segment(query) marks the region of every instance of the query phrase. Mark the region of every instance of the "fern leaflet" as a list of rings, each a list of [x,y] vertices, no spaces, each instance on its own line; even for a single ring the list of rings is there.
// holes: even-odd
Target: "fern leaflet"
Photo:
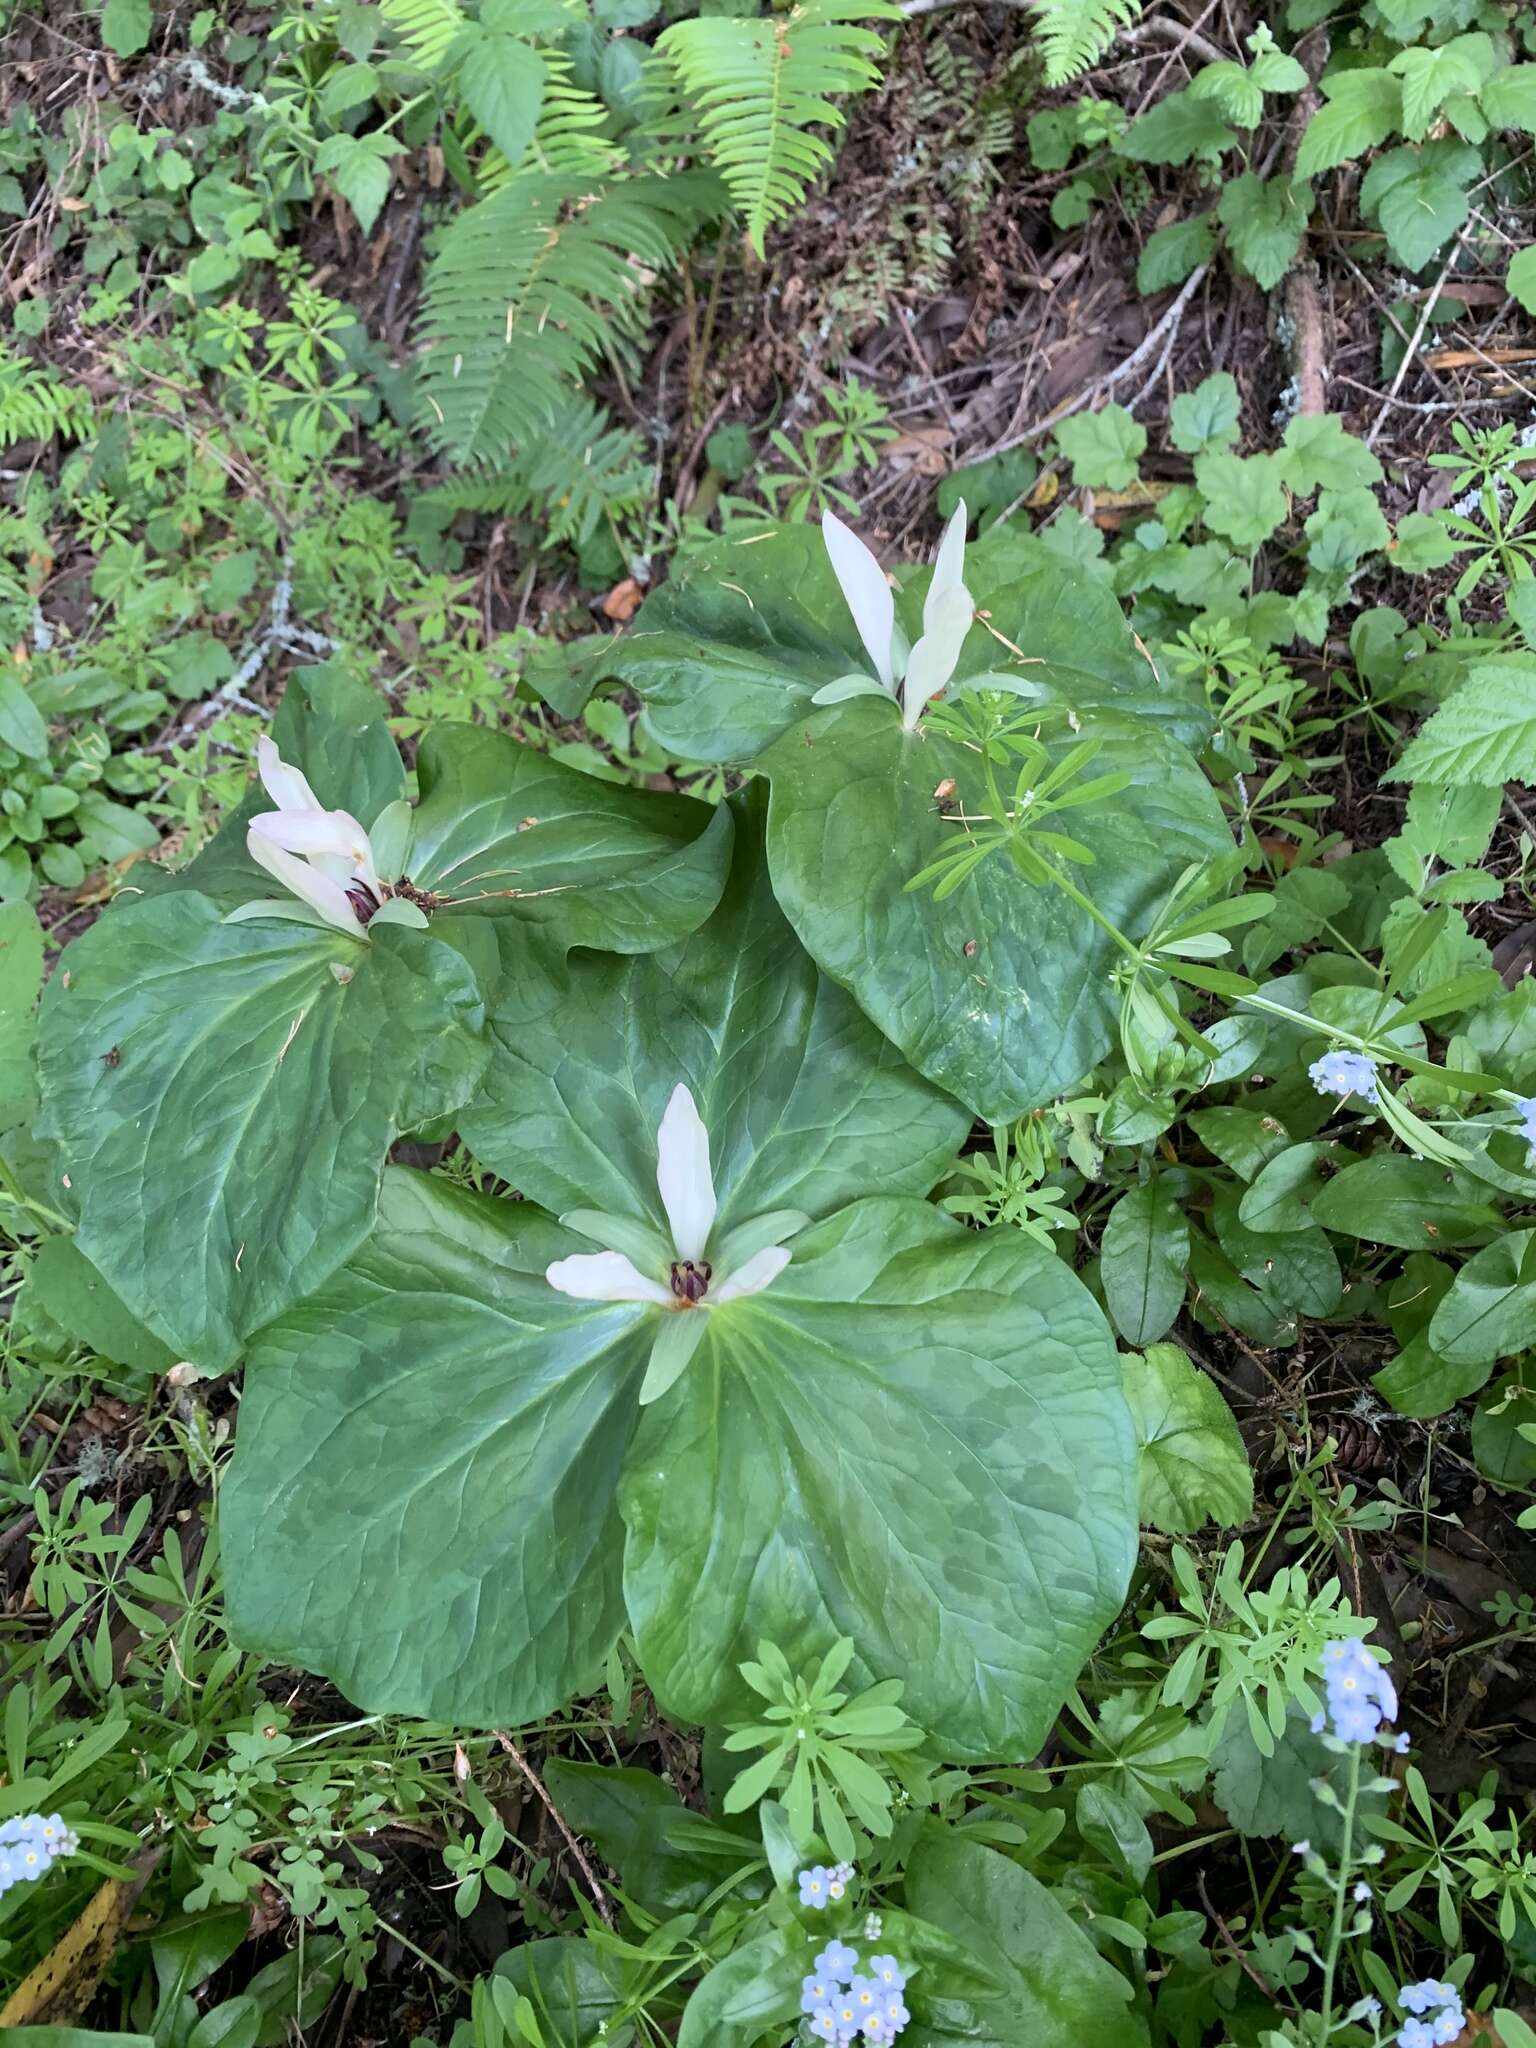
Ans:
[[[862,18],[900,19],[900,10],[883,0],[804,0],[787,14],[752,19],[720,15],[675,23],[658,39],[657,48],[675,64],[687,100],[698,117],[709,157],[722,176],[759,255],[767,227],[801,202],[808,186],[833,159],[833,147],[817,127],[841,129],[845,118],[830,96],[858,94],[879,82],[874,59],[885,47],[879,33],[854,25]]]
[[[0,345],[0,448],[21,441],[47,442],[57,437],[77,441],[89,434],[94,421],[94,404],[89,392],[64,382]]]
[[[427,73],[436,71],[454,40],[465,26],[466,16],[454,0],[381,0],[380,12],[401,40],[414,64]]]
[[[645,504],[655,485],[655,469],[635,431],[614,425],[605,410],[584,396],[568,399],[545,428],[532,434],[505,473],[450,482],[423,494],[423,502],[457,511],[471,511],[514,517],[537,512],[547,541],[584,545],[604,519],[614,521]]]
[[[458,216],[444,236],[425,282],[422,387],[436,441],[460,462],[495,462],[548,423],[614,332],[632,324],[650,272],[664,269],[702,221],[719,215],[724,194],[711,176],[686,174],[672,177],[631,177],[603,186],[579,178],[524,174]]]
[[[1107,49],[1117,31],[1133,25],[1141,16],[1143,0],[1037,0],[1035,36],[1044,60],[1044,76],[1047,86],[1060,86],[1082,73]]]
[[[520,169],[563,176],[606,177],[622,166],[623,155],[611,139],[613,118],[600,100],[574,82],[572,58],[560,51],[546,47],[540,52],[546,71],[545,97],[534,136]],[[501,190],[519,172],[492,146],[480,164],[476,180],[483,196]]]

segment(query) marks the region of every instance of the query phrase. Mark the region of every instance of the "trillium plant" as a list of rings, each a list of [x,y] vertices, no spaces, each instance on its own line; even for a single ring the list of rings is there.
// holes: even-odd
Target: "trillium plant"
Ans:
[[[1035,1748],[1124,1596],[1136,1550],[1136,1442],[1106,1317],[1064,1260],[1014,1230],[965,1228],[931,1199],[978,1119],[1007,1121],[1084,1077],[1112,1039],[1118,1011],[1106,931],[1144,933],[1176,879],[1231,843],[1195,758],[1202,716],[1149,667],[1102,587],[1006,532],[967,548],[962,506],[929,566],[894,582],[847,527],[782,528],[691,557],[594,668],[624,677],[671,755],[739,768],[742,790],[719,807],[589,778],[494,730],[449,725],[425,733],[408,772],[371,692],[326,669],[299,672],[258,750],[252,794],[185,870],[146,870],[65,954],[41,1019],[42,1122],[80,1253],[166,1362],[244,1373],[236,1446],[221,1498],[231,1621],[244,1643],[328,1675],[359,1707],[489,1726],[538,1718],[597,1682],[622,1632],[666,1712],[715,1723],[757,1711],[740,1667],[768,1640],[798,1669],[848,1640],[856,1687],[902,1679],[904,1711],[955,1757],[1015,1758]],[[1072,814],[1094,874],[1093,914],[1001,861],[942,898],[908,886],[958,830],[936,788],[975,794],[976,751],[952,736],[957,706],[1039,706],[1041,731],[1091,735],[1117,795]],[[403,1137],[417,1160],[453,1153],[468,1173],[389,1163]]]

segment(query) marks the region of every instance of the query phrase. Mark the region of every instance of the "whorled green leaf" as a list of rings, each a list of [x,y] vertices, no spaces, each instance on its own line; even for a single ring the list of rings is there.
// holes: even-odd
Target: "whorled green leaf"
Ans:
[[[544,1268],[580,1242],[532,1206],[492,1201],[397,1168],[387,1174],[377,1231],[350,1267],[262,1334],[250,1351],[237,1452],[221,1498],[231,1628],[236,1639],[330,1676],[359,1706],[484,1726],[535,1719],[595,1682],[624,1618],[620,1592],[621,1530],[614,1498],[650,1341],[642,1306],[573,1302],[547,1285]]]
[[[505,979],[535,978],[577,944],[629,952],[674,941],[711,912],[724,882],[733,830],[728,812],[602,783],[485,729],[457,726],[429,733],[418,760],[422,794],[405,869],[431,914],[425,931],[374,922],[365,940],[279,917],[227,924],[229,910],[274,898],[274,882],[245,853],[247,820],[270,801],[255,790],[186,871],[151,880],[146,898],[121,901],[68,952],[44,1002],[41,1130],[57,1142],[80,1221],[79,1246],[132,1312],[168,1343],[211,1370],[231,1365],[245,1336],[318,1285],[367,1235],[386,1150],[398,1135],[465,1104],[490,1051],[485,1008]],[[346,678],[316,675],[287,697],[273,728],[285,759],[306,772],[321,803],[350,810],[367,828],[402,796],[406,777],[373,693]]]
[[[542,1276],[576,1241],[530,1205],[490,1201],[397,1171],[387,1177],[380,1229],[349,1268],[257,1339],[224,1506],[232,1624],[239,1640],[326,1673],[363,1707],[481,1724],[532,1719],[593,1682],[627,1610],[648,1681],[671,1713],[714,1720],[752,1707],[737,1667],[768,1638],[797,1666],[848,1634],[860,1652],[849,1683],[902,1674],[905,1708],[957,1755],[1023,1754],[1038,1743],[1083,1660],[1118,1607],[1135,1557],[1134,1447],[1113,1349],[1099,1310],[1064,1265],[1007,1231],[968,1233],[913,1197],[858,1202],[796,1240],[794,1262],[766,1291],[707,1310],[704,1340],[672,1390],[635,1420],[640,1383],[662,1307],[570,1301]]]
[[[603,672],[629,682],[644,698],[646,724],[661,745],[688,760],[749,762],[810,710],[815,691],[851,673],[872,673],[816,526],[781,526],[692,553],[640,609],[633,627],[601,655]],[[1078,574],[1029,536],[1001,526],[966,551],[965,579],[979,613],[962,650],[952,686],[990,671],[1012,676],[1047,701],[1064,702],[1080,713],[1104,707],[1132,710],[1193,739],[1204,729],[1200,715],[1182,693],[1163,681],[1132,638],[1114,598],[1097,580]],[[911,642],[918,639],[930,569],[913,566],[902,573],[896,613]]]
[[[510,921],[545,931],[565,947],[585,946],[623,953],[643,952],[678,939],[709,915],[720,895],[730,860],[732,824],[724,807],[711,811],[690,798],[637,791],[594,778],[495,732],[447,724],[428,731],[417,759],[421,794],[407,868],[411,881],[456,916]]]
[[[736,1668],[767,1638],[797,1667],[845,1635],[858,1647],[849,1685],[900,1674],[904,1709],[952,1755],[1027,1754],[1042,1740],[1069,1682],[1118,1606],[1133,1557],[1134,1463],[1114,1352],[1099,1310],[1063,1264],[1010,1231],[965,1232],[921,1202],[896,1198],[857,1203],[795,1239],[793,1262],[769,1289],[717,1312],[699,1352],[671,1394],[643,1412],[620,1498],[628,1530],[625,1595],[645,1674],[666,1710],[683,1719],[717,1719],[754,1709]]]
[[[1057,886],[1027,881],[1003,849],[991,854],[947,897],[906,885],[966,831],[934,798],[940,784],[953,784],[953,802],[975,810],[980,795],[974,753],[930,730],[906,733],[892,706],[870,697],[819,710],[765,754],[761,765],[772,781],[768,854],[777,897],[806,948],[916,1067],[991,1124],[1012,1119],[1079,1081],[1110,1047],[1118,1017],[1118,995],[1109,978],[1120,954],[1102,928]],[[1129,784],[1112,798],[1065,813],[1066,829],[1097,856],[1091,865],[1071,865],[1071,878],[1124,933],[1138,938],[1167,889],[1187,865],[1230,850],[1231,838],[1214,797],[1186,749],[1146,722],[1108,716],[1083,720],[1083,735],[1101,739],[1090,774],[1126,773]]]
[[[779,1208],[821,1215],[868,1192],[925,1194],[954,1155],[969,1129],[969,1114],[916,1073],[802,950],[773,897],[763,852],[761,804],[741,799],[731,880],[713,917],[679,945],[622,963],[581,953],[542,976],[508,976],[493,1016],[496,1050],[461,1132],[476,1156],[555,1213],[581,1207],[667,1226],[656,1183],[656,1132],[673,1087],[686,1083],[710,1132],[719,1232]]]
[[[219,905],[198,894],[173,890],[118,906],[69,948],[44,997],[39,1036],[43,1107],[38,1130],[56,1144],[65,1191],[79,1213],[77,1244],[134,1316],[182,1355],[213,1371],[234,1363],[244,1337],[327,1278],[368,1232],[383,1158],[398,1133],[451,1110],[465,1099],[488,1052],[481,992],[465,958],[427,933],[385,928],[367,943],[296,922],[227,924]]]

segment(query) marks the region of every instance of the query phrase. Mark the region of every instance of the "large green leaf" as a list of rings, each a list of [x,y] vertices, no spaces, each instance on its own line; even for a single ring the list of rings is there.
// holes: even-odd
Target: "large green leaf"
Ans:
[[[533,1720],[595,1681],[623,1619],[620,1588],[621,1532],[614,1499],[649,1345],[642,1306],[574,1303],[544,1281],[545,1265],[577,1248],[577,1240],[531,1206],[491,1201],[397,1168],[387,1174],[378,1230],[350,1268],[260,1336],[251,1351],[235,1459],[221,1499],[232,1633],[241,1641],[330,1676],[361,1707],[482,1725]]]
[[[723,806],[713,812],[690,798],[634,791],[584,774],[494,731],[448,724],[428,731],[417,759],[421,796],[407,871],[415,884],[463,916],[488,916],[547,929],[567,947],[579,945],[632,954],[669,943],[699,925],[718,900],[730,860],[731,820]]]
[[[905,733],[892,705],[862,696],[815,713],[762,757],[772,785],[768,852],[776,893],[799,937],[824,971],[849,988],[868,1016],[922,1071],[990,1123],[1006,1122],[1077,1082],[1109,1048],[1119,1007],[1109,975],[1118,953],[1102,929],[1058,887],[1028,882],[1002,850],[988,857],[946,898],[905,886],[966,829],[942,815],[933,794],[942,781],[955,784],[962,804],[978,796],[974,754],[933,732]],[[1121,930],[1140,937],[1158,900],[1185,866],[1230,849],[1231,837],[1208,785],[1183,747],[1144,722],[1107,717],[1083,721],[1084,733],[1103,740],[1090,772],[1128,774],[1129,785],[1109,800],[1070,811],[1068,828],[1097,858],[1073,871],[1076,883]]]
[[[245,1336],[320,1283],[367,1235],[383,1158],[396,1135],[464,1104],[490,1051],[484,1005],[505,979],[536,981],[575,944],[631,952],[678,939],[714,908],[728,867],[733,824],[725,809],[613,787],[485,730],[459,725],[428,734],[418,763],[423,794],[408,870],[433,906],[427,931],[374,924],[366,941],[279,917],[226,924],[228,909],[273,897],[274,883],[245,853],[246,821],[266,799],[249,795],[201,858],[141,899],[119,904],[70,949],[45,1003],[42,1039],[43,1133],[59,1142],[80,1220],[79,1246],[131,1311],[162,1338],[210,1369],[231,1365]],[[312,776],[317,795],[370,823],[404,788],[404,773],[371,692],[342,678],[319,678],[287,696],[275,729],[286,758]]]
[[[1140,1447],[1139,1513],[1142,1524],[1170,1534],[1194,1531],[1211,1518],[1221,1527],[1234,1527],[1253,1513],[1254,1487],[1247,1451],[1231,1411],[1218,1387],[1177,1345],[1153,1343],[1141,1355],[1122,1359],[1124,1382]]]
[[[739,799],[736,851],[730,883],[713,918],[678,946],[624,963],[580,954],[544,977],[508,977],[493,1018],[497,1048],[462,1132],[475,1154],[534,1199],[558,1213],[579,1206],[666,1224],[656,1184],[656,1132],[674,1085],[688,1085],[710,1132],[719,1230],[781,1207],[821,1215],[867,1192],[924,1194],[955,1154],[969,1127],[969,1114],[910,1069],[841,989],[821,975],[799,944],[773,898],[763,854],[760,804]]]
[[[1536,1343],[1536,1231],[1512,1231],[1476,1252],[1459,1271],[1435,1311],[1429,1327],[1429,1340],[1435,1356],[1450,1365],[1467,1365],[1513,1356]]]
[[[978,2048],[1146,2048],[1146,2026],[1130,2009],[1131,1987],[1125,1976],[1098,1953],[1090,1937],[1050,1890],[1008,1857],[931,1821],[920,1837],[907,1870],[907,1902],[912,1911],[954,1937],[987,1969],[998,1987],[995,1997],[967,1999],[948,1994],[942,1979],[924,1974],[910,1989],[915,2021],[903,2038],[913,2048],[942,2048],[942,2043],[967,2042]]]
[[[0,1131],[28,1117],[35,1103],[32,1053],[34,1013],[43,978],[44,942],[42,929],[32,905],[21,902],[0,903]]]
[[[488,1051],[481,995],[466,960],[426,932],[383,927],[368,943],[294,922],[227,924],[220,907],[202,895],[174,890],[116,907],[71,947],[45,993],[39,1036],[44,1103],[38,1129],[57,1144],[68,1194],[79,1210],[78,1246],[133,1315],[182,1354],[213,1370],[233,1364],[245,1336],[324,1280],[368,1232],[383,1158],[396,1135],[463,1102]]]
[[[796,1240],[794,1262],[766,1291],[710,1310],[694,1361],[635,1426],[639,1384],[662,1308],[568,1300],[542,1278],[573,1237],[528,1204],[494,1201],[396,1170],[387,1177],[379,1230],[349,1268],[256,1339],[224,1510],[233,1630],[245,1643],[328,1674],[361,1706],[479,1724],[533,1719],[592,1682],[622,1621],[618,1571],[647,1679],[672,1713],[713,1721],[750,1704],[736,1667],[768,1636],[797,1664],[849,1634],[859,1647],[854,1679],[904,1675],[906,1707],[957,1755],[1027,1754],[1041,1739],[1064,1693],[1121,1600],[1135,1554],[1135,1449],[1107,1326],[1066,1266],[1009,1231],[969,1233],[913,1197],[861,1201]]]
[[[819,528],[799,525],[774,528],[688,554],[669,581],[645,601],[631,630],[602,652],[602,671],[631,683],[645,699],[645,721],[661,745],[682,759],[748,762],[808,711],[815,691],[850,672],[873,673],[830,565]],[[1132,638],[1113,595],[1026,535],[999,528],[967,552],[965,581],[989,624],[973,624],[955,673],[959,681],[991,670],[1007,673],[1080,712],[1106,705],[1135,710],[1195,737],[1201,720],[1185,696],[1164,684]],[[904,573],[896,610],[912,642],[921,634],[921,605],[931,572],[917,567]]]
[[[576,1934],[526,1942],[500,1956],[487,1983],[491,2003],[505,2024],[502,2038],[510,2042],[531,2038],[517,2028],[514,2017],[519,1999],[527,1999],[538,2031],[532,2036],[550,2048],[582,2048],[603,2038],[623,1999],[593,1942]]]
[[[668,1712],[691,1720],[752,1711],[736,1666],[768,1638],[798,1667],[846,1634],[858,1647],[852,1683],[902,1675],[904,1708],[952,1755],[1029,1754],[1042,1741],[1069,1683],[1118,1607],[1134,1557],[1135,1454],[1113,1346],[1099,1310],[1064,1264],[1007,1229],[969,1233],[915,1199],[860,1201],[795,1240],[793,1262],[768,1290],[718,1310],[692,1363],[670,1394],[643,1412],[623,1486],[627,1603],[647,1678]]]

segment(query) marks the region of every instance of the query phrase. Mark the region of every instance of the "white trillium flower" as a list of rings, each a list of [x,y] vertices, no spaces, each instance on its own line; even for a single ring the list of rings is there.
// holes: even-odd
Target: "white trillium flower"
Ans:
[[[952,677],[974,615],[973,601],[963,579],[967,509],[961,500],[946,527],[935,560],[932,578],[924,603],[922,636],[910,649],[896,619],[892,587],[873,552],[830,510],[823,514],[822,528],[829,559],[879,683],[862,676],[842,678],[815,693],[814,702],[828,703],[878,688],[902,705],[904,728],[914,730],[926,705],[945,689]]]
[[[643,1403],[658,1399],[684,1370],[705,1331],[707,1318],[690,1311],[716,1308],[764,1290],[791,1261],[790,1249],[773,1239],[794,1234],[809,1220],[802,1211],[773,1211],[731,1230],[709,1257],[717,1210],[708,1135],[690,1090],[681,1082],[674,1088],[657,1132],[657,1185],[670,1230],[670,1243],[648,1225],[587,1210],[570,1211],[561,1221],[609,1248],[597,1253],[574,1255],[548,1265],[545,1278],[554,1289],[580,1300],[643,1303],[685,1313],[669,1315],[656,1339],[640,1398]]]
[[[356,938],[366,937],[366,926],[377,915],[393,922],[422,925],[426,920],[417,906],[394,897],[380,876],[369,832],[349,812],[323,808],[302,771],[284,762],[273,740],[264,736],[258,741],[257,764],[262,785],[279,808],[253,817],[247,831],[248,854],[323,922]],[[388,807],[378,823],[390,818],[390,837],[403,843],[400,825],[408,821],[408,806],[400,802]],[[234,917],[268,915],[283,906],[261,903],[245,905]],[[398,811],[407,813],[404,822],[392,815]]]

